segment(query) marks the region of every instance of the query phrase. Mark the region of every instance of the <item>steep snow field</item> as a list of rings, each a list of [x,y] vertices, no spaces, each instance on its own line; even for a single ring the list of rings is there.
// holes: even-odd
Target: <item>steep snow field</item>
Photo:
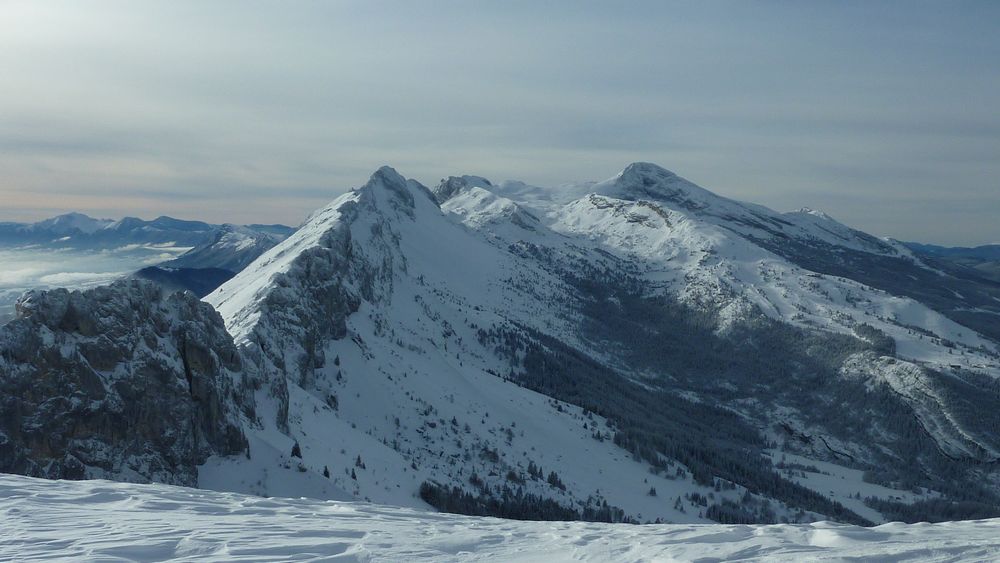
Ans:
[[[738,526],[734,525],[618,525],[560,522],[524,522],[431,513],[362,503],[255,497],[159,485],[140,485],[98,481],[52,481],[0,474],[0,559],[23,561],[47,559],[117,561],[187,560],[348,561],[722,561],[845,561],[849,560],[910,561],[985,561],[1000,558],[1000,520],[908,525],[893,523],[868,529],[824,522],[805,525]]]

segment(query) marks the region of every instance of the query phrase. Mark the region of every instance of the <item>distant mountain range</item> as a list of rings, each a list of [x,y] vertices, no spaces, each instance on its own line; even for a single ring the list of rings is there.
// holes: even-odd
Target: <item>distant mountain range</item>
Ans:
[[[118,220],[96,219],[80,213],[69,213],[34,223],[0,223],[0,247],[71,251],[128,252],[131,248],[140,246],[190,249],[176,258],[137,270],[134,276],[154,281],[170,289],[187,289],[199,296],[204,296],[232,277],[265,251],[286,238],[295,229],[282,225],[251,225],[213,224],[197,221],[189,221],[163,216],[148,221],[133,217]]]
[[[171,244],[183,247],[204,245],[214,241],[222,230],[233,230],[249,233],[270,235],[279,240],[295,230],[282,225],[250,225],[243,227],[228,225],[215,225],[199,221],[189,221],[163,216],[149,221],[130,216],[119,220],[93,218],[81,213],[70,213],[33,223],[0,222],[0,246],[42,245],[49,247],[86,249],[91,248],[110,248],[132,244]]]
[[[201,298],[231,278],[266,251],[285,239],[294,229],[278,225],[261,225],[239,226],[227,224],[215,227],[210,238],[175,259],[139,270],[134,276],[154,281],[170,289],[188,289]]]
[[[954,269],[965,272],[969,275],[978,275],[990,280],[1000,282],[1000,244],[985,245],[976,247],[946,247],[934,245],[908,242],[907,246],[916,253],[931,261],[938,262],[946,267],[950,266]]]
[[[1000,505],[1000,283],[920,249],[857,231],[814,209],[784,213],[718,196],[653,163],[633,163],[609,180],[548,188],[455,175],[430,188],[383,166],[362,186],[335,199],[280,242],[261,229],[217,227],[161,272],[239,272],[201,300],[136,278],[83,292],[33,291],[18,301],[19,316],[0,330],[0,413],[0,470],[56,478],[94,477],[171,483],[268,495],[352,498],[461,513],[531,519],[750,523],[830,519],[861,524],[999,516]],[[65,236],[93,237],[109,228],[76,218],[57,221]]]

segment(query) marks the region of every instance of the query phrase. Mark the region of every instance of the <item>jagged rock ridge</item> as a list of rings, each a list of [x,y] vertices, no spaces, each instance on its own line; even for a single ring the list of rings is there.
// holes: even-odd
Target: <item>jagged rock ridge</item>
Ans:
[[[0,330],[0,471],[52,478],[110,478],[196,485],[197,467],[212,455],[230,455],[245,452],[246,442],[240,422],[242,407],[253,410],[237,376],[242,370],[242,360],[216,311],[187,292],[167,294],[153,284],[132,280],[82,292],[59,290],[27,293],[18,304],[18,317]]]

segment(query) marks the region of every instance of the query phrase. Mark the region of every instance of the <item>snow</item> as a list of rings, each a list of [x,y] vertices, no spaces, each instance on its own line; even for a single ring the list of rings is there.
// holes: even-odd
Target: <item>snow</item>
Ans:
[[[275,276],[288,271],[294,261],[304,250],[319,245],[321,237],[342,217],[339,209],[344,203],[357,201],[359,196],[358,192],[349,192],[336,199],[326,207],[314,213],[301,228],[279,245],[271,248],[226,284],[205,299],[213,305],[227,321],[227,327],[238,344],[246,340],[260,313],[254,309],[266,295],[266,291]],[[240,314],[238,321],[233,318]]]
[[[759,526],[709,525],[698,507],[674,501],[696,493],[737,501],[746,489],[717,490],[696,484],[689,474],[656,473],[608,439],[614,431],[605,419],[505,381],[510,363],[476,337],[479,327],[533,327],[593,354],[601,353],[579,341],[576,294],[543,260],[523,256],[511,249],[522,243],[594,265],[610,256],[632,266],[658,291],[720,306],[722,327],[745,318],[754,306],[776,319],[806,327],[851,334],[856,323],[868,323],[895,338],[900,360],[858,355],[845,365],[841,375],[881,381],[912,403],[916,416],[946,454],[971,455],[978,451],[977,436],[967,433],[921,366],[966,365],[1000,376],[1000,363],[974,348],[995,348],[985,339],[922,305],[850,280],[807,271],[753,242],[777,233],[887,256],[907,256],[894,242],[877,241],[809,208],[785,214],[719,197],[655,165],[636,163],[606,182],[570,184],[549,191],[513,181],[494,184],[478,176],[459,176],[445,199],[383,167],[366,186],[342,195],[205,300],[216,307],[237,344],[247,351],[245,377],[254,379],[255,411],[240,421],[249,444],[247,455],[211,458],[198,468],[198,490],[101,482],[49,482],[0,475],[0,559],[216,559],[471,560],[584,560],[803,559],[982,560],[1000,557],[1000,521],[906,525],[891,523],[868,529],[829,523]],[[417,495],[421,482],[467,487],[474,473],[491,487],[504,486],[507,469],[522,475],[530,462],[559,476],[565,490],[528,477],[523,490],[574,507],[593,497],[644,523],[660,518],[667,526],[520,522],[437,514]],[[856,496],[912,502],[937,496],[934,491],[900,491],[864,482],[863,471],[773,450],[771,462],[792,464],[788,478],[836,501],[876,524],[885,520]],[[309,291],[332,281],[359,300],[345,315],[342,334],[318,338],[308,373],[280,371],[300,359],[301,346],[288,327],[311,322]],[[240,229],[215,241],[229,251],[248,250],[254,242]],[[775,501],[776,517],[792,517],[793,511]],[[62,273],[61,281],[82,282],[84,275]],[[831,438],[831,451],[855,451]],[[261,343],[284,362],[269,363]],[[780,412],[798,430],[796,412]],[[281,378],[281,398],[268,378]],[[495,451],[499,461],[484,461],[483,452]],[[595,357],[613,369],[614,359]]]
[[[269,251],[238,276],[205,299],[217,306],[238,344],[254,342],[254,331],[269,331],[261,319],[262,305],[278,275],[297,275],[299,257],[323,245],[327,233],[350,229],[355,256],[375,264],[393,264],[391,290],[361,303],[360,309],[346,319],[348,337],[328,342],[323,352],[328,361],[310,386],[289,381],[289,434],[276,429],[272,412],[259,413],[263,428],[246,428],[248,437],[266,444],[269,452],[290,452],[295,438],[302,448],[302,460],[282,460],[301,465],[315,476],[328,467],[332,484],[359,499],[428,509],[415,494],[423,480],[463,486],[473,471],[492,484],[502,484],[506,472],[481,461],[482,448],[495,448],[502,453],[502,465],[521,472],[531,462],[558,474],[568,489],[564,493],[540,481],[528,480],[526,491],[555,498],[564,504],[594,496],[645,521],[659,518],[674,522],[707,522],[690,505],[684,513],[673,508],[675,498],[692,493],[707,494],[711,489],[694,484],[692,478],[655,475],[608,439],[597,441],[592,436],[597,427],[610,438],[604,419],[584,416],[582,410],[512,384],[494,375],[504,368],[490,350],[479,344],[475,328],[508,318],[527,325],[572,332],[551,308],[568,289],[550,274],[511,255],[457,220],[464,211],[473,221],[496,230],[523,229],[489,214],[489,210],[511,219],[512,203],[475,187],[448,200],[445,211],[415,189],[413,207],[396,215],[387,202],[393,192],[383,183],[404,181],[387,170],[363,191],[349,193],[312,217],[293,236]],[[201,471],[199,486],[274,495],[273,480],[262,479],[261,471],[242,460],[213,459]],[[512,276],[535,289],[529,297],[515,290],[508,281]],[[259,394],[258,405],[274,404],[273,398]],[[325,398],[338,396],[338,409],[331,409]],[[736,498],[743,491],[729,491],[718,495]],[[354,466],[358,455],[363,457],[365,470]],[[260,447],[250,446],[254,464]],[[656,487],[659,497],[648,496],[649,487]]]
[[[252,459],[212,459],[201,470],[199,486],[227,491],[340,498],[342,492],[354,498],[420,509],[428,508],[415,494],[422,481],[467,487],[472,471],[495,487],[509,468],[522,473],[529,461],[558,474],[567,487],[564,492],[529,479],[525,489],[568,505],[594,496],[644,522],[705,523],[697,508],[676,511],[673,500],[689,494],[713,492],[690,479],[656,475],[612,443],[592,438],[595,427],[607,432],[604,420],[504,381],[510,365],[477,339],[478,327],[519,325],[534,328],[597,354],[580,339],[573,302],[577,294],[539,261],[518,256],[509,247],[524,242],[596,264],[610,254],[636,265],[658,287],[681,298],[720,304],[723,325],[741,320],[753,305],[779,320],[849,334],[855,323],[866,322],[896,337],[902,357],[943,365],[952,360],[944,346],[910,333],[901,323],[924,326],[966,347],[969,360],[996,370],[996,362],[970,352],[985,340],[921,305],[853,282],[804,270],[727,228],[724,217],[753,219],[794,231],[799,236],[836,237],[842,244],[864,246],[872,243],[820,213],[801,210],[800,218],[721,198],[657,167],[639,163],[607,182],[566,185],[549,191],[516,182],[493,183],[478,176],[452,177],[435,194],[383,166],[366,185],[342,196],[313,215],[300,229],[205,299],[219,310],[238,345],[252,347],[263,341],[286,366],[302,353],[301,344],[284,334],[286,313],[267,304],[270,296],[306,309],[318,305],[294,291],[310,291],[309,271],[341,260],[343,240],[350,244],[351,266],[331,273],[345,292],[361,296],[363,279],[376,279],[355,311],[344,318],[345,336],[320,343],[326,363],[303,377],[287,377],[288,428],[274,422],[282,409],[266,384],[257,394],[259,423],[246,428]],[[969,439],[946,417],[931,431],[944,448],[962,452]],[[830,473],[851,478],[852,491],[834,496],[879,521],[881,517],[848,496],[858,490],[859,475],[839,470]],[[494,447],[503,454],[498,466],[482,462],[479,452]],[[826,495],[829,483],[812,477],[802,482]],[[330,487],[317,492],[317,479],[327,468]],[[745,492],[739,488],[716,495],[737,500]],[[287,458],[295,442],[301,446],[303,459]],[[290,470],[295,480],[277,479]],[[367,467],[355,467],[358,455]],[[778,516],[791,516],[780,505]]]
[[[863,481],[864,471],[844,467],[833,463],[815,460],[787,452],[773,450],[768,452],[774,465],[785,464],[790,470],[778,470],[782,475],[797,483],[814,490],[840,503],[853,512],[875,523],[886,523],[885,519],[880,513],[864,504],[864,498],[871,497],[909,503],[937,498],[939,494],[925,490],[918,494],[911,491],[903,491]],[[801,467],[814,468],[819,471],[803,470]]]
[[[110,225],[113,221],[106,219],[96,219],[80,213],[68,213],[41,221],[33,225],[33,228],[40,230],[45,230],[59,234],[70,233],[77,231],[87,234],[91,234]]]
[[[511,250],[522,243],[594,265],[611,256],[634,267],[658,291],[720,306],[721,331],[756,307],[776,319],[811,328],[851,334],[855,323],[869,323],[896,339],[900,361],[859,356],[844,366],[844,377],[872,377],[913,401],[918,417],[943,450],[960,455],[976,451],[975,441],[947,411],[945,399],[927,390],[920,362],[941,368],[960,363],[1000,375],[998,362],[973,350],[992,343],[920,304],[845,279],[804,270],[752,241],[774,231],[882,255],[899,256],[896,246],[850,230],[823,213],[806,209],[785,214],[719,197],[657,166],[637,162],[607,182],[571,184],[549,191],[516,182],[494,184],[478,176],[457,177],[444,198],[384,167],[362,188],[342,195],[209,297],[248,360],[247,378],[257,377],[254,420],[243,420],[250,454],[210,458],[198,470],[198,486],[216,493],[96,482],[43,484],[18,477],[0,477],[0,507],[19,539],[0,538],[0,557],[29,558],[56,547],[66,558],[193,559],[341,557],[350,560],[468,559],[472,556],[507,560],[756,558],[775,559],[874,557],[933,560],[980,559],[996,553],[997,522],[906,526],[891,524],[868,530],[826,523],[776,526],[709,526],[697,507],[676,510],[674,500],[696,493],[738,501],[745,489],[714,491],[673,473],[657,474],[608,439],[613,432],[604,419],[504,380],[511,364],[477,338],[478,328],[521,326],[538,329],[592,354],[600,353],[579,340],[575,292],[543,262]],[[422,481],[466,487],[473,473],[496,488],[508,469],[522,474],[530,462],[558,474],[566,490],[529,478],[523,489],[572,507],[594,497],[640,521],[665,520],[670,526],[616,526],[576,523],[524,523],[433,514],[416,493]],[[774,451],[771,458],[820,469],[790,472],[789,478],[836,500],[872,522],[884,519],[854,494],[913,502],[936,494],[899,491],[863,482],[861,471]],[[343,319],[344,333],[318,340],[308,373],[282,371],[302,357],[295,324],[333,325],[335,318],[313,318],[309,291],[332,281],[349,296],[361,296]],[[248,249],[249,239],[237,232],[216,242],[232,250]],[[240,495],[307,497],[312,500],[254,499]],[[69,529],[51,524],[58,517],[83,523]],[[499,462],[483,462],[481,452],[498,451]],[[964,355],[951,354],[941,339],[952,340]],[[925,339],[907,324],[938,335]],[[775,502],[779,519],[792,512]],[[614,359],[596,357],[613,370]],[[795,412],[782,413],[796,427]],[[296,443],[302,456],[290,456]]]
[[[0,538],[0,560],[199,561],[267,560],[272,561],[547,561],[831,561],[874,560],[947,562],[993,560],[1000,556],[1000,519],[913,525],[894,523],[868,528],[822,522],[805,525],[640,525],[569,522],[526,522],[431,513],[381,505],[308,499],[266,498],[159,485],[141,485],[100,481],[50,481],[0,474],[0,515],[4,528]]]
[[[561,206],[551,207],[546,217],[549,228],[561,234],[589,239],[603,248],[644,264],[649,279],[663,283],[665,289],[684,299],[718,301],[731,292],[752,303],[770,317],[801,326],[851,334],[855,324],[868,323],[896,339],[898,356],[946,370],[953,363],[977,368],[1000,378],[1000,361],[973,351],[980,346],[993,351],[996,346],[986,339],[912,299],[895,296],[848,279],[815,273],[797,266],[742,237],[732,235],[732,217],[760,217],[764,210],[776,217],[770,210],[721,198],[666,172],[664,186],[638,188],[619,185],[622,175],[592,187],[598,192],[612,195],[587,195]],[[829,239],[836,230],[839,237],[827,241],[846,247],[864,248],[868,241],[840,239],[853,231],[843,226],[814,231],[807,228],[814,220],[833,221],[812,211],[781,215],[807,217],[795,227],[806,230],[798,236]],[[680,204],[666,200],[634,199],[643,195],[655,197],[671,193],[669,189],[679,192]],[[920,326],[938,335],[938,339],[925,339],[903,325]],[[965,357],[954,353],[941,339],[957,342],[966,353]],[[709,210],[726,218],[720,221],[704,214]],[[873,249],[877,253],[890,250]]]

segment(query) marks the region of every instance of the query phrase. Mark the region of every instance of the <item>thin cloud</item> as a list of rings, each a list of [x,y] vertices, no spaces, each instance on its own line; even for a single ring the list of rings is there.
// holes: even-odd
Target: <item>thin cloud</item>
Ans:
[[[655,161],[723,195],[785,209],[814,206],[875,234],[937,242],[972,244],[996,239],[995,222],[972,216],[956,202],[971,198],[1000,214],[1000,115],[1000,40],[995,32],[1000,3],[974,2],[944,6],[935,2],[825,3],[698,3],[650,1],[621,4],[581,2],[417,5],[405,2],[282,3],[278,2],[100,2],[81,5],[8,0],[0,24],[0,66],[6,70],[0,96],[0,197],[3,219],[31,219],[74,208],[107,216],[167,214],[216,222],[281,222],[294,224],[386,163],[428,184],[448,174],[471,173],[544,185],[609,177],[633,160]],[[902,205],[875,210],[859,205],[875,195],[880,200],[933,199],[933,209]]]

